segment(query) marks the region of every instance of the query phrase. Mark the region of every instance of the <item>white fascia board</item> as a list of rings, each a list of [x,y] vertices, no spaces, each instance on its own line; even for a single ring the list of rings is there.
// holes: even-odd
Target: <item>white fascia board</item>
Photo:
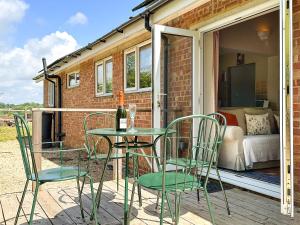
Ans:
[[[250,18],[258,13],[269,12],[269,10],[273,9],[275,10],[279,5],[279,0],[256,0],[258,1],[251,2],[238,8],[234,9],[235,12],[231,11],[225,12],[224,14],[216,16],[216,17],[209,20],[205,21],[205,24],[197,24],[193,26],[196,30],[198,28],[199,33],[200,32],[208,32],[230,24],[231,25],[238,23],[242,20],[246,18]]]
[[[144,27],[144,20],[140,18],[140,20],[124,28],[123,33],[118,33],[108,38],[105,43],[101,43],[100,45],[93,47],[93,49],[82,53],[80,56],[72,60],[66,64],[54,70],[52,73],[58,73],[70,67],[79,63],[95,56],[101,52],[108,50],[143,34],[148,32]],[[175,0],[169,3],[168,3],[160,8],[152,15],[151,20],[152,24],[157,24],[164,23],[183,14],[188,11],[210,1],[208,0]]]
[[[42,76],[40,77],[34,81],[36,82],[34,83],[38,83],[45,80],[45,78],[46,77]],[[40,75],[39,73],[37,76]]]

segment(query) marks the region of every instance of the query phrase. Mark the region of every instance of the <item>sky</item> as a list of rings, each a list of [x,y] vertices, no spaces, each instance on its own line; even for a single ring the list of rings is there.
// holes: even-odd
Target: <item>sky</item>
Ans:
[[[43,99],[43,82],[35,83],[32,79],[42,67],[42,58],[45,57],[48,64],[61,57],[95,40],[113,29],[122,23],[128,20],[129,17],[137,14],[138,12],[133,13],[131,9],[143,0],[0,0],[0,102],[16,104],[27,102],[37,102],[42,103]]]

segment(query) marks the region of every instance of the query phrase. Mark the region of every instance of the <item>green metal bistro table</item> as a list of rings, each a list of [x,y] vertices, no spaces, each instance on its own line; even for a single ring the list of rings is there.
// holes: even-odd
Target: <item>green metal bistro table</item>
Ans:
[[[156,160],[156,164],[159,170],[160,161],[159,163],[159,158],[156,151],[156,143],[161,137],[165,135],[166,129],[164,128],[135,128],[135,132],[128,131],[124,132],[117,131],[113,128],[100,128],[87,131],[88,135],[97,135],[105,137],[110,143],[110,146],[118,148],[126,148],[125,175],[125,192],[124,197],[125,195],[124,202],[124,223],[125,225],[129,224],[128,209],[128,190],[129,162],[130,152],[135,149],[143,148],[147,148],[151,147],[152,149],[153,158]],[[148,137],[154,137],[154,142],[140,142],[137,137]],[[113,145],[110,139],[108,139],[112,137],[122,137],[124,141],[122,142],[118,142]],[[134,137],[133,141],[129,141],[128,137]],[[140,156],[151,157],[150,155],[141,154]],[[171,130],[168,132],[176,132],[175,130]]]

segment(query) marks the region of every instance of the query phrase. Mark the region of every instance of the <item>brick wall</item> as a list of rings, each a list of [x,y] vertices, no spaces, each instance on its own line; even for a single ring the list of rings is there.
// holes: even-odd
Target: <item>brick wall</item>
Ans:
[[[294,118],[294,170],[295,178],[294,182],[295,186],[295,199],[298,205],[300,205],[300,0],[293,0],[293,29],[294,27],[293,36],[293,47],[294,57],[293,55],[294,63]]]

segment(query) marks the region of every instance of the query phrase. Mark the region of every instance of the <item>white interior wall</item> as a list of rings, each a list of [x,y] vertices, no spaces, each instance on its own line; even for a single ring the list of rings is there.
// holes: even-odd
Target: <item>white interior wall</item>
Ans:
[[[215,107],[215,100],[214,81],[213,60],[213,32],[209,32],[204,35],[204,48],[203,46],[204,56],[204,76],[203,80],[204,84],[203,86],[204,96],[204,114],[208,114],[216,111],[215,110],[214,105]]]
[[[279,111],[280,106],[279,101],[280,94],[279,93],[280,88],[279,87],[279,80],[280,82],[279,74],[280,76],[279,69],[279,56],[273,56],[268,58],[268,77],[267,81],[268,95],[267,97],[270,102],[270,106],[273,110],[278,111]]]

